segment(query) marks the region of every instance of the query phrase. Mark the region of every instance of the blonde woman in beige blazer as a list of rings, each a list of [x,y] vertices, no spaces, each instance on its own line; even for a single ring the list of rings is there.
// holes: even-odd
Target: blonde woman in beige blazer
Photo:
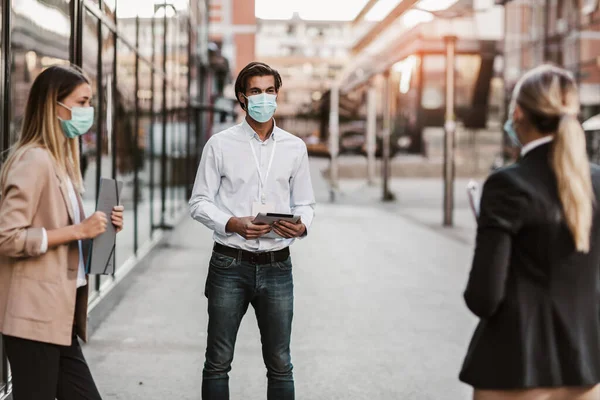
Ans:
[[[26,108],[20,139],[4,164],[0,178],[0,331],[3,335],[6,352],[12,370],[13,400],[46,400],[101,399],[76,337],[86,340],[88,289],[83,260],[85,246],[80,245],[83,240],[95,238],[106,230],[109,218],[100,211],[85,219],[80,194],[84,190],[79,165],[79,137],[90,129],[94,120],[94,111],[91,105],[92,90],[88,79],[74,66],[52,66],[41,73],[33,83]],[[110,219],[119,232],[123,226],[123,206],[115,207]]]

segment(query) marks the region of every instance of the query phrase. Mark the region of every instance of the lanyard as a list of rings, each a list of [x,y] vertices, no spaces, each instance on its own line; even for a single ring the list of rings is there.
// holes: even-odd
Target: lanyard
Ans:
[[[256,152],[252,143],[252,138],[249,143],[251,149],[253,154],[258,173],[259,177],[260,183],[259,193],[261,201],[264,205],[266,202],[266,196],[265,189],[274,158],[276,147],[277,141],[273,140],[273,150],[272,148],[270,159],[266,173],[264,179],[261,172],[260,165]]]

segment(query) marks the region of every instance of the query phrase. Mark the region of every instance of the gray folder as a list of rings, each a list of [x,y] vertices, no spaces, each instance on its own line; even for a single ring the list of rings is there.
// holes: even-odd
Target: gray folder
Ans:
[[[118,205],[123,185],[122,182],[111,179],[101,178],[99,188],[99,192],[97,200],[96,211],[100,211],[106,214],[108,221],[107,228],[105,232],[91,241],[89,245],[89,249],[86,266],[86,273],[96,275],[112,275],[115,271],[115,256],[116,230],[111,221],[111,214],[114,207]]]

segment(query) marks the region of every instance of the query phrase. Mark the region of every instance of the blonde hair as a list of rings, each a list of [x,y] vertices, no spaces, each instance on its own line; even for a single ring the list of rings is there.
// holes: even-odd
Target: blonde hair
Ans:
[[[35,80],[30,91],[26,107],[21,130],[18,141],[11,149],[0,174],[0,185],[4,187],[7,177],[14,162],[20,158],[24,153],[33,148],[43,148],[48,151],[59,173],[65,177],[70,178],[76,190],[83,194],[84,188],[80,168],[79,138],[70,139],[65,136],[61,126],[57,111],[58,103],[66,98],[78,87],[82,84],[89,83],[89,81],[78,67],[72,66],[55,65],[44,70]]]
[[[591,171],[586,148],[586,141],[583,129],[577,118],[580,108],[577,86],[573,76],[566,70],[550,65],[543,65],[528,72],[518,83],[513,96],[512,108],[519,104],[525,115],[528,123],[541,134],[554,134],[551,161],[551,165],[556,176],[559,197],[561,202],[566,223],[573,237],[577,250],[585,253],[589,252],[594,202],[594,196],[591,179]]]

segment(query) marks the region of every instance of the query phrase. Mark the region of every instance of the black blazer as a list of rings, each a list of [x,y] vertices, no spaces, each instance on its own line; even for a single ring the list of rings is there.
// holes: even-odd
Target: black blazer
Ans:
[[[479,389],[519,389],[541,387],[576,386],[594,385],[600,382],[600,210],[600,167],[591,164],[592,179],[596,201],[594,212],[590,252],[586,254],[576,252],[573,239],[564,220],[555,176],[550,166],[551,144],[545,144],[532,150],[516,163],[492,174],[485,183],[482,196],[475,251],[472,268],[464,296],[469,309],[481,319],[470,344],[460,375],[460,380]]]

